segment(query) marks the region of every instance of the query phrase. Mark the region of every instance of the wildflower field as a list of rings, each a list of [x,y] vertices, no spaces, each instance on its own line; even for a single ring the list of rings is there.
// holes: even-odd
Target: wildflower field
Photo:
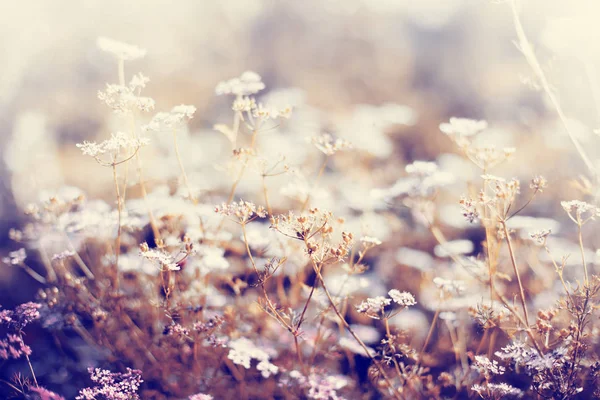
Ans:
[[[600,102],[600,5],[594,0],[481,0],[367,0],[287,2],[263,0],[104,2],[60,0],[6,5],[1,13],[0,154],[0,399],[58,400],[377,399],[600,399]]]

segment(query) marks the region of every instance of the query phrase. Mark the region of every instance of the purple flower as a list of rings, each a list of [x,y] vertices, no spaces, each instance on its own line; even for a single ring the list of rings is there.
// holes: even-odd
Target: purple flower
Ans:
[[[15,310],[4,310],[0,311],[0,324],[4,324],[19,331],[32,322],[40,318],[39,308],[42,306],[39,303],[27,302],[16,307]]]
[[[21,335],[13,334],[8,334],[5,339],[0,339],[0,359],[6,360],[10,358],[17,359],[24,355],[29,356],[32,352],[30,347],[25,344],[23,340]]]
[[[32,398],[36,400],[66,400],[61,396],[42,387],[30,387],[29,390],[29,395],[33,394]]]
[[[94,387],[85,388],[81,390],[76,398],[78,400],[140,400],[140,397],[137,393],[142,382],[141,371],[128,368],[126,373],[115,373],[98,368],[89,368],[90,378],[95,383]]]

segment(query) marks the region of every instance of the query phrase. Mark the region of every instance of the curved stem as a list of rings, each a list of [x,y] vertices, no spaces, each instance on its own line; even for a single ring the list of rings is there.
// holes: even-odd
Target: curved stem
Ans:
[[[568,121],[556,96],[552,89],[542,68],[536,56],[532,46],[528,40],[520,20],[519,14],[517,8],[517,0],[511,0],[510,3],[515,27],[519,43],[520,49],[524,55],[526,60],[539,80],[543,88],[554,107],[568,135],[586,166],[595,177],[596,169],[591,161],[586,154],[583,148],[569,126]]]

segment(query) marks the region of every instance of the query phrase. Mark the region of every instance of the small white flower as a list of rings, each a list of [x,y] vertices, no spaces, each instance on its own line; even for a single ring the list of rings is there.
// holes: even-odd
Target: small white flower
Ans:
[[[475,362],[471,367],[476,370],[480,373],[486,376],[495,375],[499,375],[504,374],[505,370],[504,366],[500,366],[496,360],[489,360],[486,356],[476,355],[475,358]]]
[[[326,155],[332,155],[339,151],[349,149],[352,147],[351,143],[343,139],[339,138],[334,138],[331,134],[325,133],[324,134],[311,138],[312,143],[314,144],[316,148]]]
[[[452,280],[446,279],[439,277],[433,278],[433,284],[444,292],[451,293],[456,293],[458,294],[463,292],[467,289],[464,281],[456,280]]]
[[[97,45],[101,50],[111,54],[120,59],[127,61],[129,61],[144,57],[146,53],[146,50],[134,45],[127,44],[119,41],[104,37],[97,37]]]
[[[243,367],[249,370],[252,359],[258,360],[263,370],[263,377],[265,373],[271,374],[277,373],[278,369],[277,367],[269,363],[269,357],[268,353],[258,347],[248,339],[244,337],[234,340],[229,343],[230,350],[227,357],[234,362],[234,364],[245,366]]]
[[[6,264],[15,265],[19,265],[23,263],[27,257],[27,256],[25,248],[21,248],[18,250],[9,252],[8,257],[3,258],[2,261]]]
[[[379,315],[383,310],[386,306],[391,305],[391,299],[382,296],[378,296],[374,298],[368,298],[358,305],[356,308],[358,313],[363,313],[370,317],[375,319],[379,319]]]
[[[77,148],[81,149],[83,155],[88,155],[92,157],[96,157],[105,152],[105,151],[104,147],[99,144],[95,142],[91,142],[85,141],[82,143],[75,144]]]
[[[449,123],[442,123],[439,127],[442,132],[448,135],[465,136],[472,136],[488,128],[488,122],[484,120],[476,120],[464,118],[459,118],[453,117],[449,119]]]
[[[546,241],[547,237],[551,234],[552,230],[550,229],[542,229],[544,230],[540,230],[533,232],[529,233],[530,238],[536,242],[538,244],[543,245]]]
[[[377,238],[369,236],[364,236],[360,238],[360,240],[364,245],[369,246],[377,246],[382,244],[381,240],[380,240]]]
[[[568,213],[570,218],[577,223],[581,220],[582,215],[589,212],[590,214],[589,219],[592,219],[600,213],[600,209],[593,205],[583,201],[575,200],[569,201],[562,201],[561,205],[566,212]],[[585,222],[584,220],[580,222]]]
[[[279,369],[277,366],[271,363],[267,360],[263,360],[258,363],[257,368],[258,371],[261,371],[261,375],[265,378],[267,378],[278,373]]]
[[[216,94],[219,95],[230,94],[238,96],[246,96],[258,93],[265,88],[265,86],[261,78],[257,73],[250,71],[246,71],[239,77],[230,79],[230,80],[220,82],[215,89]]]
[[[414,161],[413,163],[409,164],[405,167],[405,171],[410,175],[425,176],[429,176],[433,174],[438,171],[438,167],[436,163],[432,162],[420,161]]]
[[[394,302],[405,307],[413,306],[417,303],[414,297],[411,293],[407,292],[401,292],[397,289],[393,289],[388,292],[388,294]]]
[[[147,259],[147,260],[155,262],[159,264],[161,268],[165,268],[169,270],[174,271],[180,270],[180,267],[175,261],[171,255],[163,251],[155,249],[147,249],[147,244],[145,249],[140,252],[141,256]]]

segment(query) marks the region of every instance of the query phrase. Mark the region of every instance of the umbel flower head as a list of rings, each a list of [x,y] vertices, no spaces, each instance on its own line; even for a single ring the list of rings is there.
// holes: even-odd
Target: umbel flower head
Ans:
[[[439,127],[442,132],[448,135],[457,136],[472,136],[483,131],[483,130],[487,129],[488,125],[487,121],[483,120],[476,120],[464,118],[451,117],[448,123],[440,123]]]
[[[252,71],[246,71],[238,77],[230,79],[226,81],[219,82],[215,90],[216,94],[219,95],[230,94],[238,96],[246,96],[256,94],[265,88],[265,86],[260,75]]]
[[[98,91],[98,99],[103,102],[116,113],[122,114],[138,110],[148,112],[154,108],[155,104],[154,100],[148,97],[139,96],[140,90],[144,87],[150,79],[140,73],[133,76],[128,85],[111,84],[107,84],[105,91]]]
[[[191,105],[183,105],[173,107],[170,112],[161,112],[156,114],[152,119],[149,124],[142,127],[142,130],[159,132],[164,130],[173,129],[183,125],[186,122],[192,119],[196,111],[196,107]]]
[[[94,400],[102,398],[108,400],[140,400],[139,394],[137,393],[142,382],[142,371],[128,368],[126,373],[116,373],[98,368],[89,368],[90,378],[95,384],[94,386],[87,388],[81,390],[76,398],[78,400]]]
[[[128,44],[105,37],[97,37],[97,45],[101,50],[111,54],[117,58],[125,61],[129,61],[145,57],[146,50],[141,48],[137,46]]]

